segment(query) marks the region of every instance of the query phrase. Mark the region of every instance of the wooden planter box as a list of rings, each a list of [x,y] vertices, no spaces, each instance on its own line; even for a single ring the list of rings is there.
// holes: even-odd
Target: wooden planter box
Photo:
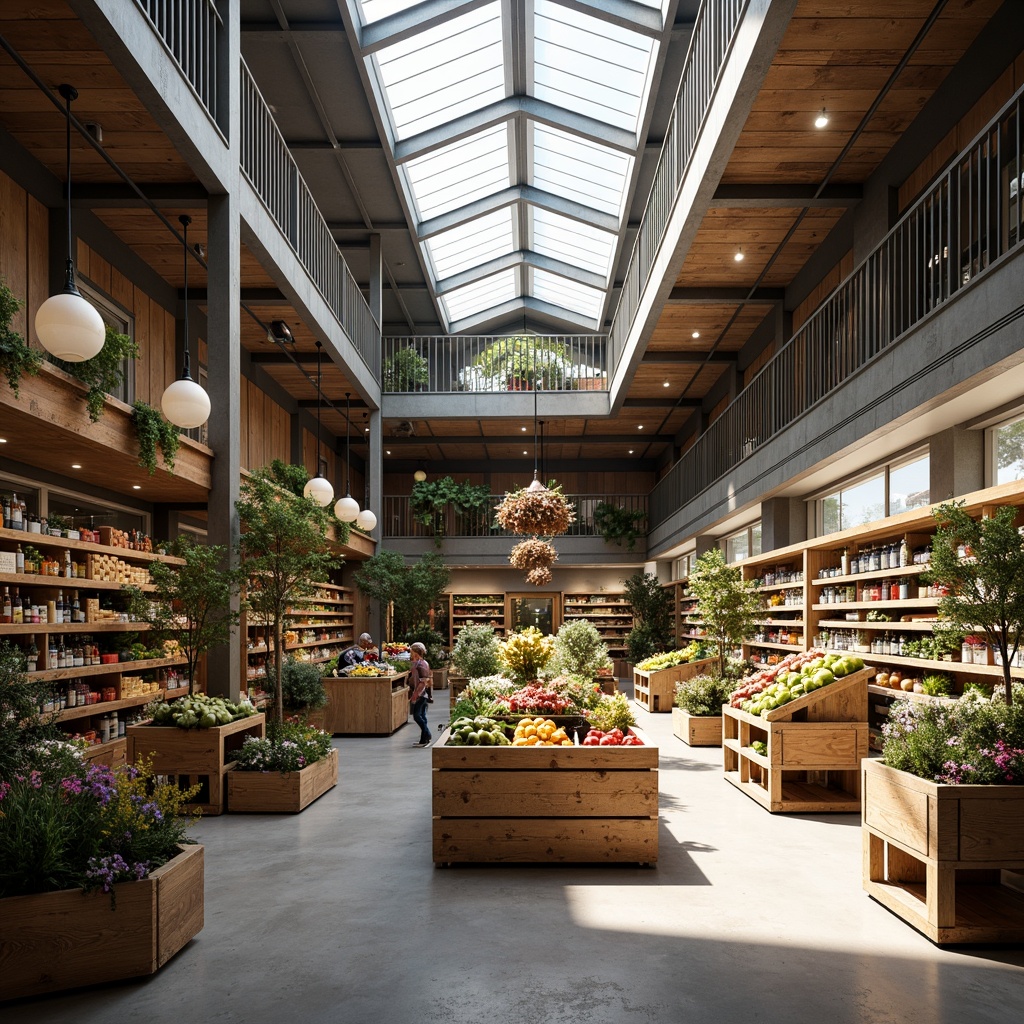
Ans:
[[[974,785],[948,785],[932,782],[889,767],[876,760],[863,761],[863,886],[866,892],[939,945],[970,943],[1024,943],[1024,786]]]
[[[448,665],[441,668],[432,669],[432,689],[437,690],[441,690],[448,689],[449,684],[448,679]]]
[[[673,734],[689,746],[708,746],[717,747],[722,745],[722,716],[695,716],[675,706],[672,710]]]
[[[327,757],[298,771],[290,773],[242,771],[235,768],[227,772],[227,805],[230,813],[297,813],[334,787],[338,779],[338,753],[335,747]]]
[[[448,746],[449,731],[432,748],[433,786],[433,859],[436,864],[459,863],[574,862],[655,864],[658,856],[658,750],[640,730],[634,730],[644,741],[644,747],[482,747]]]
[[[182,847],[180,854],[142,880],[117,883],[114,909],[109,894],[69,890],[0,899],[0,1000],[43,994],[155,973],[204,927],[204,847],[194,845]]]
[[[717,658],[711,658],[682,664],[665,669],[646,671],[633,668],[634,700],[647,711],[654,713],[669,713],[674,706],[675,690],[676,684],[707,671],[717,665]]]
[[[324,682],[328,695],[325,731],[334,734],[390,735],[409,720],[410,709],[407,686],[408,671],[391,676],[373,677],[325,677]]]
[[[291,711],[285,707],[284,712],[284,716],[285,720],[294,721],[322,731],[326,731],[326,707],[313,710]]]
[[[856,812],[860,810],[860,764],[868,754],[867,681],[875,669],[865,668],[758,717],[729,706],[723,707],[723,758],[726,779],[770,811],[797,813]],[[750,746],[757,739],[767,744],[767,754],[759,754]]]
[[[248,736],[263,738],[265,734],[265,715],[260,713],[225,725],[204,729],[181,729],[175,726],[131,725],[126,730],[128,763],[134,764],[139,757],[151,758],[154,773],[173,777],[181,784],[189,786],[199,783],[202,788],[193,807],[198,807],[204,815],[220,815],[225,809],[225,774],[232,764],[232,753],[241,747]]]
[[[451,689],[451,701],[453,705],[458,699],[462,691],[468,686],[470,681],[469,677],[459,676],[449,673],[448,679]]]

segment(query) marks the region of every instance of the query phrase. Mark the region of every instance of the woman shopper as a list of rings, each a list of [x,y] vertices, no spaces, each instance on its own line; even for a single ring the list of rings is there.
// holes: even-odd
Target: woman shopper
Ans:
[[[410,692],[409,696],[413,719],[421,729],[420,740],[413,745],[420,748],[430,746],[431,736],[427,722],[428,691],[432,680],[432,671],[425,658],[426,648],[421,642],[414,642],[410,647]]]

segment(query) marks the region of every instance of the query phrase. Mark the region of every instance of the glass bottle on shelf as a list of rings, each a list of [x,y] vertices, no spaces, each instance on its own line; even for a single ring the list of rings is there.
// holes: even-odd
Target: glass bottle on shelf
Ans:
[[[23,574],[25,570],[24,564],[25,562],[24,552],[20,543],[17,544],[15,556],[16,558],[16,573]]]
[[[19,588],[15,587],[14,595],[12,601],[12,613],[11,622],[14,624],[24,624],[24,607]]]
[[[12,623],[13,613],[13,605],[9,591],[9,589],[5,584],[4,588],[2,606],[0,606],[0,623],[7,624]]]
[[[29,635],[29,642],[26,651],[26,668],[28,672],[33,672],[37,671],[39,653],[34,634]]]
[[[72,610],[71,621],[75,623],[85,622],[84,614],[81,609],[79,598],[77,589],[72,594]]]
[[[23,530],[23,507],[16,494],[12,492],[10,510],[10,528],[14,530]]]
[[[57,669],[57,656],[58,654],[56,636],[51,634],[48,645],[47,669]]]

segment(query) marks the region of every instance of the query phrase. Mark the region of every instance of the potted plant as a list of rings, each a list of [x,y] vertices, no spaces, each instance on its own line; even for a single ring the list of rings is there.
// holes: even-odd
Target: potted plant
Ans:
[[[300,723],[320,729],[324,729],[325,721],[324,709],[328,702],[328,696],[323,680],[322,666],[316,663],[300,661],[290,657],[284,663],[282,671],[282,696],[284,712],[290,718],[296,718]]]
[[[450,680],[452,688],[452,700],[456,699],[469,680],[496,675],[501,669],[500,644],[493,627],[486,624],[469,623],[460,629],[451,653],[451,664],[459,678],[453,674]]]
[[[49,513],[46,520],[47,524],[47,533],[53,537],[62,537],[71,526],[73,522],[67,517],[58,513]]]
[[[489,391],[501,386],[513,391],[534,389],[559,390],[572,375],[572,365],[568,351],[562,343],[549,339],[530,336],[512,336],[497,339],[481,351],[472,364]]]
[[[544,635],[536,627],[528,626],[523,630],[513,633],[499,643],[501,664],[505,672],[518,684],[523,685],[537,679],[539,674],[547,665],[554,654],[554,641],[552,637]]]
[[[646,513],[644,509],[636,508],[628,508],[603,501],[597,503],[594,509],[593,520],[595,529],[605,542],[614,543],[620,546],[625,543],[628,551],[634,550],[637,539],[645,535],[644,525],[646,520]]]
[[[538,537],[552,537],[566,533],[571,525],[576,521],[574,505],[565,497],[560,487],[551,482],[546,488],[535,479],[531,485],[506,494],[496,509],[495,519],[499,526],[510,533]]]
[[[337,784],[338,774],[338,753],[328,734],[308,724],[286,722],[272,724],[268,738],[249,737],[235,754],[235,761],[227,776],[229,811],[233,813],[298,813]]]
[[[0,371],[6,379],[15,398],[19,398],[19,383],[22,375],[35,376],[42,362],[42,356],[38,351],[29,347],[21,334],[13,330],[12,324],[17,312],[24,304],[10,289],[4,281],[0,280]]]
[[[608,649],[596,627],[586,619],[578,619],[562,623],[554,638],[554,650],[551,667],[554,672],[565,675],[582,677],[588,680],[596,679],[602,670],[609,662]]]
[[[72,363],[51,357],[50,361],[62,369],[86,388],[86,403],[90,420],[95,423],[103,413],[106,397],[120,389],[124,382],[126,360],[138,358],[139,348],[129,335],[118,332],[111,325],[106,325],[104,344],[100,352],[88,360]]]
[[[627,635],[625,640],[629,661],[635,664],[656,653],[670,648],[673,644],[673,600],[671,592],[661,586],[656,575],[640,571],[624,580],[624,593],[631,606],[635,625]]]
[[[958,700],[896,700],[883,727],[883,758],[863,760],[864,890],[937,943],[1024,942],[1024,915],[1010,908],[1019,905],[1020,895],[1003,887],[1001,872],[1024,870],[1024,709],[1020,684],[1015,684],[1015,701],[986,697],[973,687]],[[969,916],[962,908],[970,901]]]
[[[733,682],[708,674],[701,674],[676,684],[675,703],[672,713],[674,735],[689,746],[722,746],[722,705],[728,703],[734,688]]]
[[[450,475],[434,481],[425,480],[415,482],[410,495],[410,509],[416,522],[424,526],[434,538],[436,546],[440,547],[446,532],[446,522],[449,507],[458,516],[480,512],[487,507],[490,496],[489,487],[471,484],[468,480],[459,484]]]
[[[410,345],[398,350],[383,360],[382,368],[382,390],[386,392],[409,392],[421,390],[429,384],[429,366],[427,360]]]

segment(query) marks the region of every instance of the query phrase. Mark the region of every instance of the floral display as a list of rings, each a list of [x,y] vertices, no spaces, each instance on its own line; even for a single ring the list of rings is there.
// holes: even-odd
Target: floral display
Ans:
[[[537,586],[542,586],[550,583],[553,577],[551,570],[546,567],[539,567],[529,571],[526,575],[526,581],[532,585]]]
[[[242,747],[235,754],[235,771],[266,772],[277,771],[283,773],[298,771],[327,757],[332,748],[330,735],[318,729],[290,723],[284,723],[276,727],[273,738],[246,737]]]
[[[536,679],[541,669],[543,669],[554,654],[554,638],[543,634],[537,628],[530,626],[520,632],[512,634],[500,643],[500,657],[502,664],[514,680],[525,683]]]
[[[514,546],[509,556],[509,561],[513,568],[524,570],[548,567],[557,560],[558,554],[552,543],[532,537]]]
[[[575,521],[574,507],[562,493],[559,487],[550,488],[540,487],[535,489],[523,488],[507,494],[496,508],[496,520],[501,527],[510,533],[551,537],[564,534]]]

